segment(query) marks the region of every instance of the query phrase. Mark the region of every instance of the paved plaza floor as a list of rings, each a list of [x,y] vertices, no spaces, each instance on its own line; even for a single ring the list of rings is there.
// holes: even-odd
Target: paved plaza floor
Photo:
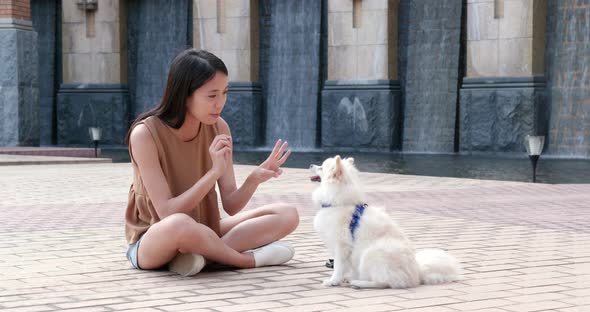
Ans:
[[[321,283],[332,271],[323,265],[328,255],[311,225],[316,210],[311,205],[310,194],[316,185],[310,183],[306,170],[286,168],[284,175],[261,186],[246,209],[273,202],[294,203],[299,209],[301,221],[296,231],[287,238],[296,248],[296,257],[285,265],[245,270],[212,270],[187,278],[164,271],[140,271],[132,269],[125,257],[124,212],[132,171],[129,163],[95,163],[91,164],[0,166],[0,311],[7,311],[289,311],[435,311],[440,312],[463,311],[493,312],[510,311],[543,311],[590,312],[590,184],[552,185],[384,174],[362,174],[370,205],[384,205],[418,248],[436,247],[448,250],[460,259],[464,266],[464,280],[449,284],[401,290],[359,290],[343,287],[325,288]],[[243,180],[252,167],[236,166],[238,183]]]

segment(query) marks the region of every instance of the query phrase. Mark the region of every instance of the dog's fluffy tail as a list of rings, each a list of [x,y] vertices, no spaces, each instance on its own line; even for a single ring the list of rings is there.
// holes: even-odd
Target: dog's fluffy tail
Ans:
[[[426,250],[421,250],[416,253],[416,260],[419,266],[421,283],[423,284],[430,285],[446,283],[460,279],[461,267],[458,260],[443,250],[437,249],[424,249]]]

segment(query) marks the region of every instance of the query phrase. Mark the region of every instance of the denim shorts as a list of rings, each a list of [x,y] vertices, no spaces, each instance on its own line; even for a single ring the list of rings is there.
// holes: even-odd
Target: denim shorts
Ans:
[[[134,243],[129,245],[126,255],[128,259],[131,263],[133,267],[137,269],[142,269],[139,267],[138,260],[138,249],[140,245],[140,243],[145,233],[140,235],[138,240]]]

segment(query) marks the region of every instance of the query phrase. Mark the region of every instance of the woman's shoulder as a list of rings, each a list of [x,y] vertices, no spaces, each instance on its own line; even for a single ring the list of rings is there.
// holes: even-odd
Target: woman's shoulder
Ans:
[[[150,116],[136,123],[131,131],[130,136],[130,143],[131,141],[131,137],[135,135],[137,137],[143,142],[148,141],[155,143],[160,144],[167,139],[169,131],[164,123],[159,117],[155,116]]]
[[[140,123],[136,125],[135,125],[133,129],[131,131],[129,139],[130,143],[134,145],[140,144],[153,143],[153,139],[152,134],[148,126],[144,123]]]
[[[159,118],[159,117],[152,115],[153,116],[149,116],[142,120],[141,124],[147,125],[149,127],[154,127],[163,124],[163,123]]]
[[[157,148],[153,134],[145,123],[138,123],[132,130],[129,137],[129,152],[132,162],[138,163],[146,163],[152,160],[151,159],[150,155],[157,155]]]
[[[137,137],[141,137],[139,138],[146,137],[146,135],[152,136],[151,135],[150,133],[154,131],[157,126],[157,120],[158,118],[154,116],[150,116],[148,117],[135,123],[132,128],[130,134],[130,138],[135,135]]]

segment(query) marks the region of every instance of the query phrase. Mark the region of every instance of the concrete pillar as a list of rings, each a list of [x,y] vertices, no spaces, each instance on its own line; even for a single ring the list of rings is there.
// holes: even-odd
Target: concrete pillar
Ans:
[[[30,0],[0,0],[0,111],[4,113],[0,119],[0,146],[24,146],[39,145],[39,122],[38,118],[39,100],[37,41],[37,34],[32,27],[30,7]]]
[[[358,1],[354,0],[329,0],[327,14],[327,78],[322,89],[321,124],[321,145],[325,148],[335,148],[344,147],[358,149],[389,150],[399,147],[400,134],[399,130],[400,120],[400,93],[397,60],[398,8],[399,4],[397,0]]]
[[[262,143],[263,133],[263,118],[261,89],[259,81],[259,25],[258,10],[259,2],[255,0],[193,0],[193,44],[194,48],[207,50],[223,60],[229,72],[230,86],[226,105],[222,115],[231,127],[236,146],[254,146]]]
[[[62,47],[63,81],[58,93],[58,144],[87,144],[90,140],[87,127],[101,127],[103,136],[101,142],[109,144],[122,144],[127,130],[128,122],[127,59],[127,23],[126,0],[98,0],[96,9],[85,7],[76,0],[63,0],[62,5]]]
[[[544,71],[546,0],[469,0],[467,22],[467,47],[466,72],[461,91],[460,114],[460,151],[471,151],[525,152],[524,137],[529,134],[545,135],[547,131],[547,114]]]

